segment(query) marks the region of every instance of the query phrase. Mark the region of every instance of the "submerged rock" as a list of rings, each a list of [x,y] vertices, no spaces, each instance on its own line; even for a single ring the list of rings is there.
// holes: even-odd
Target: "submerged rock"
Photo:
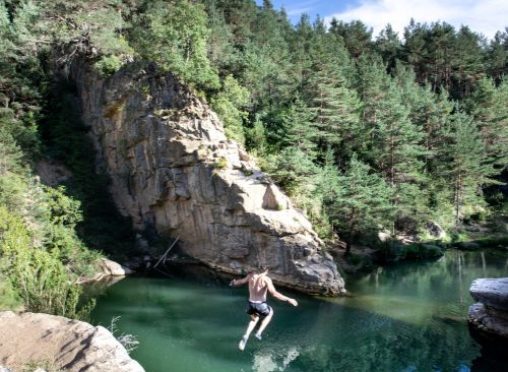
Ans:
[[[494,343],[494,347],[499,347],[500,343],[504,347],[508,347],[508,278],[500,278],[496,279],[487,278],[477,279],[472,283],[470,289],[471,296],[478,302],[469,307],[468,320],[471,327],[473,336],[481,343]]]
[[[233,274],[243,274],[259,264],[271,266],[271,275],[276,283],[309,293],[338,294],[345,291],[344,283],[331,256],[323,253],[323,244],[304,215],[291,206],[289,199],[256,166],[254,162],[238,144],[226,138],[222,124],[216,115],[187,88],[179,83],[172,75],[153,72],[122,70],[106,80],[102,79],[85,64],[75,64],[72,75],[77,84],[85,124],[91,128],[90,133],[96,147],[98,168],[106,171],[112,177],[111,192],[120,213],[131,218],[135,229],[155,231],[162,236],[179,237],[179,245],[183,253],[195,258],[217,270]]]
[[[50,365],[57,368],[72,371],[103,372],[145,372],[139,363],[130,358],[126,350],[106,328],[99,326],[95,327],[85,322],[68,319],[64,317],[38,313],[27,313],[17,314],[10,311],[0,312],[0,364],[16,370],[27,364],[34,365],[41,364],[41,366]]]

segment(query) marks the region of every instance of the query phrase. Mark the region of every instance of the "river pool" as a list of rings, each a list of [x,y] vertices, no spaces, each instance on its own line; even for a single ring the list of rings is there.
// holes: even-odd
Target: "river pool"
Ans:
[[[249,319],[245,312],[247,287],[229,288],[225,281],[217,279],[169,278],[127,278],[108,288],[97,300],[97,305],[92,315],[92,323],[109,326],[113,317],[120,316],[117,325],[119,333],[135,334],[140,346],[130,354],[143,365],[147,372],[308,371],[502,371],[506,367],[482,357],[480,348],[469,334],[466,320],[467,308],[473,302],[467,290],[474,278],[508,276],[508,254],[496,251],[466,252],[450,250],[438,261],[402,264],[380,268],[370,274],[347,278],[347,288],[354,296],[349,298],[317,298],[291,293],[300,303],[296,308],[273,299],[269,301],[276,313],[261,342],[252,336],[243,353],[236,348]]]

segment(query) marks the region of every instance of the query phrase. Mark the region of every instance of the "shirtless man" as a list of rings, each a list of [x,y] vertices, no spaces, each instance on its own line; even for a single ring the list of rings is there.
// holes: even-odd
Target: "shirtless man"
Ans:
[[[239,343],[239,349],[243,351],[250,335],[261,318],[261,323],[255,337],[261,340],[263,332],[273,317],[273,310],[266,302],[266,296],[268,291],[274,297],[282,301],[286,301],[294,306],[298,305],[297,301],[283,295],[276,290],[271,280],[268,276],[268,268],[262,268],[256,272],[252,272],[242,279],[234,279],[230,282],[230,286],[239,286],[248,283],[249,287],[249,298],[247,312],[251,318],[246,331]]]

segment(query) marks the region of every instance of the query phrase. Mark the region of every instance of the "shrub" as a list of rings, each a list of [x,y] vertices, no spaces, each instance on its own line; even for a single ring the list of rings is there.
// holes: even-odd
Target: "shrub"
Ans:
[[[75,276],[71,274],[54,253],[40,249],[32,248],[30,234],[20,218],[11,213],[4,207],[0,205],[0,269],[8,279],[9,283],[16,292],[27,310],[38,312],[43,312],[75,318],[85,315],[80,310],[78,306],[80,295],[82,290],[80,286],[76,284]]]
[[[107,56],[102,56],[99,61],[96,62],[94,66],[99,72],[102,76],[106,77],[111,75],[118,71],[124,64],[122,60],[119,56],[113,55]]]
[[[227,168],[228,164],[228,160],[224,157],[220,157],[214,164],[213,167],[216,169],[223,169]]]

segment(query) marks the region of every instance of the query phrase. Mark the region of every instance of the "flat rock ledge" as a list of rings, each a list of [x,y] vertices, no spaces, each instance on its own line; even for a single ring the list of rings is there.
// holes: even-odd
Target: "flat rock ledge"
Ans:
[[[145,372],[138,362],[130,358],[126,350],[106,328],[99,326],[95,327],[85,322],[68,319],[64,317],[38,313],[15,313],[11,311],[0,312],[0,365],[7,370],[13,371],[24,370],[22,366],[41,364],[42,368],[49,366],[69,371],[104,372]]]
[[[492,341],[508,345],[508,278],[483,278],[474,280],[470,288],[471,295],[477,303],[470,306],[468,314],[468,321],[476,339],[483,343],[483,340],[487,342]]]

